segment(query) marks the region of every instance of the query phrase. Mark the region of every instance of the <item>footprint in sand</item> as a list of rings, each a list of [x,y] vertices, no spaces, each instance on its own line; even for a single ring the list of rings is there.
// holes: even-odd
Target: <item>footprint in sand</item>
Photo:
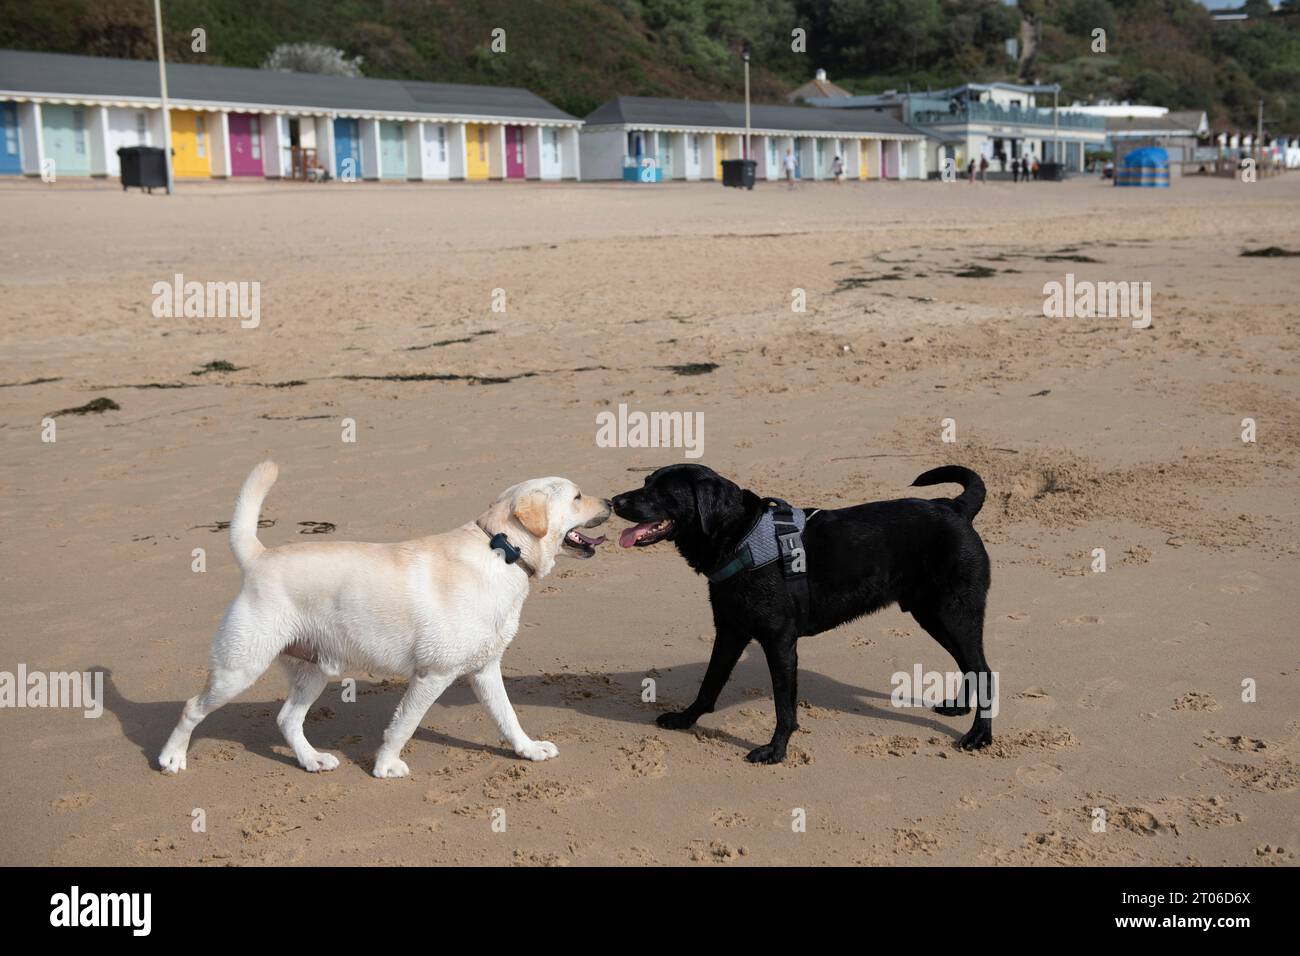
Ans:
[[[914,828],[894,829],[894,853],[902,855],[913,856],[921,854],[932,855],[942,846],[937,836],[930,832]]]
[[[984,759],[995,758],[1012,758],[1019,757],[1030,751],[1053,751],[1073,748],[1079,744],[1078,738],[1069,730],[1063,727],[1053,726],[1035,730],[1013,731],[996,735],[992,744],[980,750],[969,752],[968,756]]]
[[[1234,782],[1245,789],[1262,793],[1290,793],[1300,788],[1300,772],[1290,763],[1279,761],[1261,766],[1238,764],[1211,758],[1212,762]]]
[[[1182,695],[1175,700],[1171,709],[1177,711],[1184,711],[1213,712],[1222,709],[1212,694],[1192,691]]]
[[[853,752],[858,755],[870,757],[884,757],[888,756],[899,757],[917,755],[923,747],[923,743],[919,738],[897,735],[883,737],[873,735],[868,740],[854,746]]]
[[[641,738],[636,745],[620,747],[616,761],[619,771],[626,775],[645,777],[662,777],[667,771],[665,761],[667,747],[664,741],[658,737],[647,736]]]
[[[1054,711],[1058,705],[1055,699],[1044,689],[1034,686],[1012,695],[1011,699],[1026,707],[1035,708],[1033,713],[1042,718]]]
[[[693,862],[730,863],[747,854],[747,850],[744,846],[733,848],[724,842],[716,839],[706,843],[702,840],[691,841],[687,846],[689,859]]]
[[[1223,594],[1246,594],[1253,593],[1263,590],[1263,577],[1252,572],[1240,572],[1229,575],[1225,575],[1223,579],[1226,583],[1222,584],[1219,589]]]
[[[1124,693],[1127,689],[1127,684],[1115,678],[1106,677],[1095,680],[1084,686],[1084,693],[1076,700],[1077,706],[1088,709],[1102,709],[1108,706],[1108,700]]]
[[[1043,788],[1056,786],[1064,774],[1064,769],[1058,765],[1041,763],[1017,768],[1015,775],[1017,782],[1029,787]]]
[[[1211,829],[1231,826],[1244,822],[1245,818],[1241,813],[1228,809],[1228,799],[1219,795],[1182,800],[1178,802],[1193,824],[1201,828]]]
[[[75,793],[62,795],[51,801],[50,805],[57,810],[67,811],[83,809],[93,803],[95,799],[94,794],[86,792]]]
[[[748,824],[749,818],[741,812],[719,809],[711,816],[711,821],[714,826],[722,828],[734,828]]]
[[[1218,736],[1212,731],[1207,731],[1204,735],[1206,739],[1212,740],[1223,748],[1240,753],[1256,753],[1266,751],[1270,745],[1264,740],[1239,735],[1227,736]]]
[[[1179,835],[1177,824],[1170,820],[1159,817],[1151,808],[1140,805],[1133,806],[1120,806],[1108,808],[1107,824],[1122,829],[1146,836],[1165,834]]]

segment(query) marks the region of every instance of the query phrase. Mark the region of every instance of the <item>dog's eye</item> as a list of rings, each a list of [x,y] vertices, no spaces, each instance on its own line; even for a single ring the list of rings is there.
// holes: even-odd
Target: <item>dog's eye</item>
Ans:
[[[576,501],[580,500],[582,496],[580,492],[579,493],[575,495],[574,501]]]

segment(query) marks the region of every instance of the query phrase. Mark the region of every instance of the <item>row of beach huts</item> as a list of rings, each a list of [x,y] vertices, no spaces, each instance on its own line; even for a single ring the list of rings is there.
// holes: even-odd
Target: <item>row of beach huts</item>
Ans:
[[[448,180],[721,180],[723,160],[745,158],[745,107],[737,103],[618,96],[580,120],[524,89],[332,76],[172,63],[167,68],[174,173],[178,177],[427,181]],[[48,180],[119,175],[119,147],[164,145],[158,68],[155,62],[0,50],[0,174],[38,176]],[[783,179],[788,153],[801,179],[830,179],[838,157],[845,177],[856,179],[924,179],[933,164],[924,132],[883,111],[759,105],[751,107],[749,151],[760,179]]]

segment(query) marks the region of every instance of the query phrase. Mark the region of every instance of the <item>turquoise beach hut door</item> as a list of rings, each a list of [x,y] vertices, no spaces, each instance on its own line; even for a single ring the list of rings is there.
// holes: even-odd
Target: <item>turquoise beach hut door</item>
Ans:
[[[47,105],[42,109],[46,161],[54,160],[54,176],[88,176],[90,172],[88,137],[86,125],[85,110],[79,107]]]
[[[403,124],[399,122],[384,121],[380,123],[381,145],[381,174],[382,178],[404,179],[406,175],[405,138]]]
[[[361,148],[358,124],[355,119],[336,118],[334,122],[336,165],[335,176],[341,180],[360,180],[362,176]]]
[[[21,159],[18,118],[16,104],[12,103],[0,103],[0,174],[21,174]]]

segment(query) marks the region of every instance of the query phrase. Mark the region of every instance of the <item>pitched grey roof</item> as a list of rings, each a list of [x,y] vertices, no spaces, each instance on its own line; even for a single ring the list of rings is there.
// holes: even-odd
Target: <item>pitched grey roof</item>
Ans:
[[[1207,115],[1205,111],[1195,110],[1187,110],[1185,111],[1170,111],[1167,115],[1170,119],[1189,129],[1195,131],[1198,135],[1208,131]]]
[[[743,103],[621,96],[607,102],[584,118],[586,126],[612,125],[739,130],[745,129]],[[887,114],[870,110],[826,110],[808,107],[753,105],[751,109],[751,127],[756,130],[860,134],[869,133],[913,137],[922,135],[918,131]]]
[[[525,89],[363,78],[352,78],[178,63],[167,64],[169,99],[186,102],[335,111],[353,114],[384,113],[481,117],[576,123],[577,119]],[[6,50],[0,50],[0,91],[33,95],[44,94],[94,98],[154,99],[160,95],[157,62]]]

